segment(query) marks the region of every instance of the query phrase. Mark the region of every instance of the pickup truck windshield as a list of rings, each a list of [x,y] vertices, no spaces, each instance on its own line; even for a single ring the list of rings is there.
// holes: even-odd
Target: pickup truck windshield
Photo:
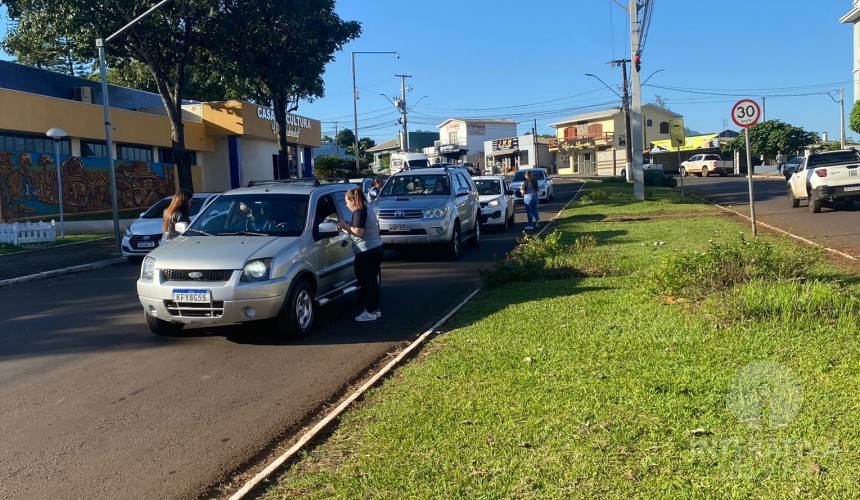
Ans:
[[[851,163],[856,163],[860,162],[860,154],[853,151],[839,151],[819,154],[811,156],[809,160],[809,166],[812,167]]]

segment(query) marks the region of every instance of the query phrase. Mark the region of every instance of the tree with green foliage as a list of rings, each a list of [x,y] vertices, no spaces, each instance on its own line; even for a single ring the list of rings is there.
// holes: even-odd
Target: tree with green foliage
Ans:
[[[303,99],[311,101],[324,95],[324,82],[322,78],[326,64],[334,60],[334,53],[340,50],[345,43],[358,37],[361,32],[360,23],[353,21],[344,21],[334,12],[335,0],[221,0],[218,14],[213,20],[207,50],[218,61],[223,61],[217,68],[231,82],[257,102],[271,105],[278,128],[279,163],[287,165],[287,114],[297,110],[299,101]]]
[[[39,68],[75,76],[86,72],[86,64],[76,59],[71,40],[63,34],[57,31],[51,19],[44,19],[53,15],[44,11],[23,11],[18,17],[11,19],[10,25],[4,38],[0,44],[0,48],[14,57],[18,63]]]
[[[355,135],[353,131],[348,128],[344,128],[338,132],[335,138],[335,142],[338,147],[342,148],[350,154],[354,154],[355,139]]]
[[[791,155],[796,154],[806,148],[819,142],[819,136],[813,132],[808,132],[801,128],[790,125],[779,120],[768,120],[757,124],[749,128],[751,154],[754,156],[762,154],[773,159],[779,151]],[[722,148],[724,152],[732,152],[746,149],[745,135],[742,134]]]
[[[106,48],[107,59],[113,69],[136,63],[142,64],[150,74],[156,91],[161,98],[171,125],[173,156],[177,165],[180,188],[193,189],[191,173],[185,153],[185,140],[182,119],[182,103],[187,91],[195,59],[201,57],[200,49],[203,41],[212,37],[203,28],[211,25],[210,18],[218,12],[218,2],[214,0],[183,0],[166,4],[110,42]],[[106,39],[152,6],[135,0],[3,0],[11,20],[18,23],[16,36],[33,38],[48,44],[60,39],[67,40],[73,59],[81,61],[95,61],[99,55],[94,41],[99,38]]]
[[[851,130],[857,133],[860,133],[860,100],[854,102],[854,104],[850,113],[849,120],[849,126]]]

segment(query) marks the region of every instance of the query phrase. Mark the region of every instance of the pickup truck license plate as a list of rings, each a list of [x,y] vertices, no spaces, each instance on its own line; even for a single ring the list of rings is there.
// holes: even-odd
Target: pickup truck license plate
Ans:
[[[860,191],[860,186],[847,186],[849,187],[845,187],[844,190],[845,192],[856,191]]]
[[[155,248],[156,241],[142,241],[137,243],[137,247],[140,248]]]
[[[411,227],[408,225],[390,225],[389,228],[390,231],[403,232],[410,231]]]
[[[186,303],[206,303],[210,302],[210,291],[202,289],[173,289],[173,301],[179,303],[179,302]]]

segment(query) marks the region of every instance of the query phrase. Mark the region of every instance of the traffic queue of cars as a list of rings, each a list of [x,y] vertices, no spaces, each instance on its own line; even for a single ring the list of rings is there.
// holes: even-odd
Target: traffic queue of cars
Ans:
[[[137,290],[147,326],[157,335],[178,335],[185,326],[216,326],[263,322],[285,338],[302,337],[311,331],[318,308],[335,299],[358,291],[359,286],[353,271],[354,249],[347,234],[337,227],[337,221],[353,219],[345,200],[346,192],[364,179],[346,182],[298,179],[255,183],[217,195],[201,194],[198,212],[187,227],[179,227],[182,234],[166,244],[153,246],[143,259]],[[459,259],[464,241],[476,247],[481,241],[483,224],[509,229],[514,219],[514,189],[504,176],[472,177],[467,170],[456,165],[400,171],[389,178],[369,207],[377,216],[381,237],[386,247],[437,246],[451,259]],[[160,236],[160,213],[166,205],[148,210],[146,220],[158,221],[158,229],[144,229]],[[553,197],[551,180],[543,169],[537,169],[542,175],[542,193],[547,200]]]

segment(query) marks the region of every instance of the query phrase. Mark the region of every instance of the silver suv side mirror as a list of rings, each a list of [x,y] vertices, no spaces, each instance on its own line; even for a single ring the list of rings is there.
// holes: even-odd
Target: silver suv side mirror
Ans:
[[[185,222],[176,222],[174,228],[176,232],[181,234],[182,233],[187,229],[188,224]]]
[[[458,197],[465,196],[469,194],[469,189],[466,187],[458,187],[456,191],[456,197]]]
[[[339,232],[339,228],[335,222],[321,222],[318,227],[318,233],[320,238],[328,238],[337,236]]]

